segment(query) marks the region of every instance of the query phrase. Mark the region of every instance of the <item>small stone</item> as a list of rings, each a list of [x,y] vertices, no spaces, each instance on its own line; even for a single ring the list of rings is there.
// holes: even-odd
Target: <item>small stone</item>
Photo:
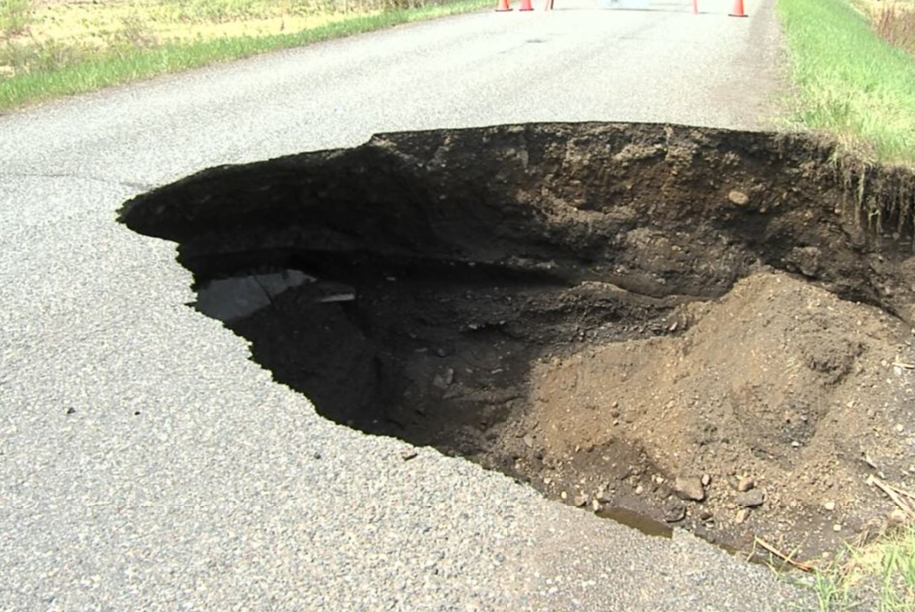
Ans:
[[[684,504],[677,502],[667,505],[664,511],[664,521],[668,523],[673,523],[681,521],[686,517],[686,508]]]
[[[749,201],[748,195],[740,191],[736,190],[729,191],[728,198],[732,204],[739,206],[745,206]]]
[[[897,507],[895,508],[888,514],[887,519],[890,525],[894,526],[898,526],[903,525],[909,520],[906,514],[902,509]]]
[[[897,424],[895,428],[896,430],[896,432],[901,433],[904,431],[904,426],[901,424]]]
[[[418,451],[413,448],[408,448],[402,450],[400,454],[401,458],[405,461],[410,460],[418,456]]]
[[[744,523],[749,518],[750,514],[750,510],[746,508],[741,508],[737,513],[734,522],[739,525]]]
[[[636,495],[640,495],[643,493],[644,489],[642,485],[638,485],[635,490],[634,492]]]
[[[701,478],[701,483],[703,487],[708,487],[711,483],[711,476],[708,474],[703,474]]]
[[[745,508],[751,508],[761,506],[765,500],[765,495],[763,491],[759,489],[753,489],[748,491],[738,493],[736,500],[737,504]]]
[[[706,509],[702,509],[699,513],[699,519],[703,521],[709,521],[713,518],[713,514],[710,510]]]
[[[833,530],[834,532],[838,532],[841,531],[842,527],[840,524],[834,524],[833,526]]]
[[[738,482],[737,487],[738,492],[746,492],[751,490],[755,488],[756,484],[755,480],[751,477],[741,477]]]
[[[824,508],[828,511],[832,511],[836,508],[836,503],[832,501],[827,501],[829,502],[824,503]]]
[[[597,499],[593,499],[592,502],[592,510],[595,512],[599,512],[601,509],[601,504]]]
[[[581,507],[585,506],[588,502],[588,496],[584,494],[576,495],[573,500],[573,504],[577,507]]]
[[[694,501],[703,501],[705,498],[705,492],[700,478],[692,477],[681,477],[676,478],[674,484],[674,490],[678,497],[685,500]]]
[[[562,500],[566,500],[568,496],[567,492],[563,491],[560,493],[560,497]]]
[[[71,407],[69,407],[66,411],[66,413],[67,415],[71,415],[75,413],[76,412],[75,408]]]
[[[436,387],[440,389],[446,389],[453,383],[454,377],[454,370],[451,368],[447,368],[443,374],[438,374],[434,376],[432,384]]]
[[[528,448],[532,448],[534,444],[534,441],[532,437],[528,434],[527,434],[522,437],[524,443]]]
[[[599,491],[596,496],[595,501],[596,501],[602,504],[608,504],[612,502],[612,497],[610,491]]]

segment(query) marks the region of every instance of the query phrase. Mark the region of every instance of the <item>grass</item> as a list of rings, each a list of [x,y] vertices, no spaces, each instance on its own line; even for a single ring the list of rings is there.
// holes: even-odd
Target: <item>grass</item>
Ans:
[[[832,134],[849,150],[868,160],[915,165],[915,58],[904,50],[880,38],[866,15],[844,0],[779,0],[778,12],[788,44],[792,77],[800,93],[792,118],[801,125]]]
[[[816,572],[810,585],[817,595],[817,612],[837,612],[845,610],[873,610],[877,612],[912,612],[915,608],[915,525],[909,525],[883,537],[873,544],[857,549],[851,549],[828,567]]]
[[[32,7],[30,0],[0,0],[0,35],[7,37],[21,33],[29,24],[31,20]]]
[[[422,20],[475,10],[492,5],[491,0],[458,0],[449,3],[421,6],[418,0],[382,0],[372,4],[343,1],[343,5],[314,0],[310,3],[276,0],[193,0],[185,3],[174,0],[150,0],[146,3],[102,2],[106,9],[103,15],[68,14],[69,8],[79,11],[90,4],[58,5],[55,11],[44,15],[31,13],[31,21],[10,30],[0,40],[0,112],[34,103],[197,67]],[[15,3],[22,0],[0,0]]]

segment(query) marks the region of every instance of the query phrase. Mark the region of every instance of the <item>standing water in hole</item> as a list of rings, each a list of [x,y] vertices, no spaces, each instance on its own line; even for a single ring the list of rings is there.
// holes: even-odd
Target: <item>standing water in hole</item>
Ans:
[[[904,485],[915,476],[911,449],[915,430],[912,372],[894,364],[911,362],[913,304],[912,223],[915,177],[903,169],[868,167],[838,155],[831,145],[804,137],[668,126],[619,124],[546,124],[381,135],[354,149],[308,153],[259,163],[208,170],[130,201],[122,209],[121,220],[137,231],[179,242],[179,260],[195,274],[199,308],[251,342],[252,356],[281,382],[307,395],[322,415],[369,433],[393,436],[462,456],[527,482],[549,497],[600,514],[617,507],[734,547],[750,546],[755,535],[807,557],[879,525],[892,506],[865,483],[874,474]],[[862,171],[870,188],[860,193]]]

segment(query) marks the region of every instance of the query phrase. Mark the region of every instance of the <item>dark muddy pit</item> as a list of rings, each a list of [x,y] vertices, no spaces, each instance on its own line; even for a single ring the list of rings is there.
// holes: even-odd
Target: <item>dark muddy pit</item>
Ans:
[[[912,224],[915,178],[907,171],[867,166],[837,155],[829,145],[800,137],[649,125],[532,125],[383,135],[356,149],[311,153],[249,165],[211,169],[126,203],[121,219],[138,232],[178,241],[180,261],[195,273],[200,309],[251,341],[253,358],[283,383],[306,394],[324,416],[370,433],[394,436],[470,459],[529,483],[547,496],[609,516],[640,516],[693,531],[712,541],[747,549],[756,535],[803,556],[816,555],[881,524],[891,506],[866,480],[873,474],[905,487],[915,480],[915,397],[910,369],[913,308]]]

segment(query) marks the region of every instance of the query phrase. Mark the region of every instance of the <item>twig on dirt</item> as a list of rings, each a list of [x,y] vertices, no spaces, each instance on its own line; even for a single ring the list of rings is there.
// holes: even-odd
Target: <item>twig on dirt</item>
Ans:
[[[884,473],[880,470],[878,466],[869,455],[865,450],[862,454],[863,454],[863,461],[870,467],[875,470],[880,477],[885,478]]]
[[[878,478],[872,475],[867,479],[867,484],[875,486],[888,495],[893,502],[912,520],[915,520],[915,494],[889,484]]]
[[[901,362],[897,360],[892,364],[893,366],[905,369],[909,369],[910,370],[915,369],[915,364]]]
[[[788,564],[800,570],[807,572],[811,572],[815,570],[815,567],[809,563],[794,560],[791,555],[786,555],[758,536],[754,536],[754,543],[759,545],[768,552]]]

